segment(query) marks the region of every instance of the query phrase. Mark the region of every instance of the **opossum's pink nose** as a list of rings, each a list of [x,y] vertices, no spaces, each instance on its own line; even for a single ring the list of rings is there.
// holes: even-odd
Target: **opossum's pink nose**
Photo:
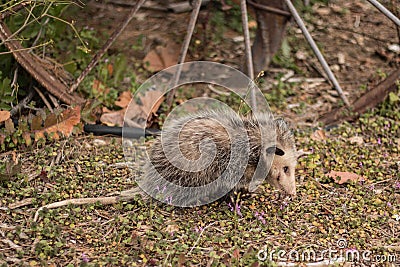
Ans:
[[[290,196],[295,197],[296,195],[296,188],[293,189],[288,192],[288,193]]]

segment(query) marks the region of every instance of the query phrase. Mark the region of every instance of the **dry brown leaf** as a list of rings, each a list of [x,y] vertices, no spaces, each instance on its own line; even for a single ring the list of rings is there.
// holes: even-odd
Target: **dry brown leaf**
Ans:
[[[10,118],[6,120],[5,123],[6,134],[10,135],[14,133],[15,131],[14,123],[12,122],[11,118]]]
[[[317,130],[311,135],[311,139],[317,141],[322,141],[327,139],[325,132],[326,131],[319,129],[321,130]]]
[[[149,51],[143,60],[143,61],[145,64],[145,68],[150,71],[155,72],[159,71],[164,69],[164,64],[163,64],[161,59],[157,52],[154,50]]]
[[[180,51],[180,47],[177,43],[169,42],[166,47],[160,46],[155,48],[148,53],[143,60],[145,64],[145,68],[149,70],[154,72],[159,71],[174,65],[177,64],[179,56]]]
[[[115,100],[115,105],[120,107],[122,108],[126,108],[129,104],[132,99],[132,95],[130,91],[125,91],[121,93],[116,102]]]
[[[59,133],[67,137],[72,133],[74,126],[78,124],[80,121],[80,108],[78,105],[77,107],[65,110],[59,117],[56,124],[50,125],[42,129],[38,130],[34,132],[35,136],[35,141],[37,141],[42,138],[45,138],[45,133],[52,136],[55,139],[59,139]]]
[[[240,252],[238,248],[236,248],[233,252],[233,257],[238,260],[240,259]]]
[[[36,130],[40,130],[42,128],[42,124],[43,120],[41,116],[42,115],[37,115],[32,118],[31,126],[31,130],[36,131]]]
[[[10,113],[11,112],[7,111],[0,110],[0,123],[5,121],[9,119],[10,119]]]
[[[118,126],[122,127],[123,125],[124,119],[125,109],[121,109],[123,110],[114,111],[106,113],[103,113],[100,118],[100,121],[104,124],[108,126]]]
[[[105,86],[102,82],[98,80],[94,80],[93,83],[92,87],[93,91],[98,93],[101,94],[108,94],[110,90],[110,89]]]
[[[24,132],[23,134],[22,132],[22,137],[25,141],[25,143],[27,146],[31,146],[32,144],[32,140],[30,132]]]
[[[336,183],[339,184],[343,184],[349,181],[356,181],[354,182],[360,181],[364,181],[368,180],[364,177],[354,173],[348,172],[335,171],[331,171],[326,175],[329,177],[333,178]]]
[[[129,120],[131,121],[130,126],[135,127],[144,127],[140,124],[131,125],[136,121],[145,121],[150,120],[152,116],[156,114],[157,111],[162,103],[164,99],[162,92],[156,91],[147,91],[145,95],[139,97],[141,104],[131,101],[132,98],[129,92],[124,92],[120,97],[121,102],[119,102],[119,106],[123,108],[123,109],[116,111],[111,111],[103,107],[103,113],[100,118],[101,122],[109,126],[123,126],[124,122],[124,116],[126,115]]]
[[[55,113],[53,113],[49,114],[46,118],[45,122],[44,123],[44,128],[47,128],[53,125],[57,124],[57,117]]]
[[[150,115],[150,113],[155,114],[159,108],[164,99],[163,94],[162,92],[158,91],[148,91],[145,96],[140,97],[140,99],[143,105],[142,107],[142,111],[146,114]]]
[[[186,254],[181,253],[178,258],[178,267],[185,266],[185,264],[187,261],[185,255]]]
[[[257,28],[257,22],[254,20],[250,20],[248,23],[248,27],[249,29],[253,29]]]
[[[107,69],[109,76],[112,76],[113,72],[113,65],[112,64],[108,64],[107,67]]]

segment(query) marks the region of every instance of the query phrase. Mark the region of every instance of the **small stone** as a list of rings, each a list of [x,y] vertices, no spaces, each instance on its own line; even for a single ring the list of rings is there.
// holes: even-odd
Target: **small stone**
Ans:
[[[305,60],[307,58],[307,54],[304,52],[299,50],[299,51],[296,52],[295,57],[300,60]]]
[[[388,48],[389,50],[396,53],[400,53],[400,45],[396,44],[391,44],[393,45],[389,45]]]
[[[337,55],[338,59],[338,64],[342,65],[345,64],[345,55],[343,53],[339,52]]]
[[[95,139],[93,142],[94,146],[97,146],[98,147],[107,145],[107,142],[103,141],[105,140],[99,139]]]
[[[335,64],[331,66],[331,70],[333,71],[337,71],[336,72],[340,70],[340,66],[336,64]]]
[[[360,136],[354,136],[350,138],[349,139],[350,143],[355,143],[359,145],[362,145],[364,142],[363,138]]]

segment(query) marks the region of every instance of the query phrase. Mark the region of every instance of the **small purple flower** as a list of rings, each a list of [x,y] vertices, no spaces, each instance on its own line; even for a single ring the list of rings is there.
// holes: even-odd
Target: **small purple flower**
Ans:
[[[197,225],[194,229],[196,233],[201,233],[199,232],[203,231],[203,227],[199,226],[198,228]]]
[[[230,209],[230,211],[234,211],[234,210],[230,202],[228,202],[228,205]]]
[[[85,253],[82,253],[81,256],[83,262],[88,263],[89,261],[89,259]]]
[[[280,207],[281,210],[285,209],[288,204],[286,201],[283,201]]]
[[[236,203],[234,208],[231,204],[232,203],[228,203],[228,205],[230,209],[230,211],[234,212],[238,215],[242,217],[241,211],[240,210],[241,208],[239,204],[237,203]]]
[[[392,206],[391,202],[387,202],[387,205],[390,209]]]
[[[370,186],[369,184],[367,188],[372,191],[373,189],[374,191],[374,186],[372,183]]]
[[[235,206],[235,211],[238,215],[242,217],[242,215],[240,210],[240,206],[237,202]]]
[[[394,186],[396,190],[397,189],[400,190],[400,182],[398,181],[397,181]]]
[[[363,166],[363,163],[361,162],[360,161],[359,165],[362,169]]]
[[[378,138],[377,141],[378,144],[381,145],[381,138]]]
[[[254,214],[256,218],[262,222],[262,224],[266,224],[266,221],[263,216],[264,214],[264,212],[263,212],[260,214],[256,211]]]

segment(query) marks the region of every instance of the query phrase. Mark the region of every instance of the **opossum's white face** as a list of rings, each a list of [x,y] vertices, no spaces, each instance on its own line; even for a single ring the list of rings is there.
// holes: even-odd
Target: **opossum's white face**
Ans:
[[[274,148],[269,148],[270,152],[275,149],[275,154],[273,162],[268,176],[267,181],[276,188],[285,192],[290,195],[295,196],[296,192],[295,170],[297,163],[297,151],[286,150],[286,151],[278,147]]]

